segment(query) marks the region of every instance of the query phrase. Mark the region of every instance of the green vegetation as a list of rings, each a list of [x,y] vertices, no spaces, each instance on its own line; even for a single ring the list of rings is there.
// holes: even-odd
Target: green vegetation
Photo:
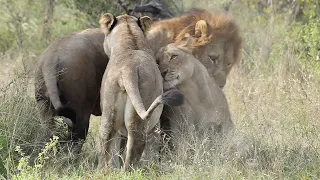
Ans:
[[[189,143],[185,142],[177,154],[167,154],[165,161],[128,173],[113,171],[107,176],[111,179],[277,179],[320,179],[320,123],[319,119],[320,105],[320,14],[319,1],[315,0],[276,1],[252,0],[230,0],[218,1],[204,0],[198,1],[182,0],[173,5],[167,0],[169,8],[176,9],[176,13],[190,7],[202,7],[212,12],[227,9],[240,25],[244,39],[243,56],[241,63],[230,74],[224,91],[227,97],[232,115],[238,133],[222,142],[206,142],[206,139],[194,139],[190,142],[193,136],[187,137]],[[33,95],[33,70],[40,54],[53,39],[86,28],[97,26],[98,18],[104,12],[122,13],[123,9],[114,1],[91,0],[87,1],[75,1],[59,0],[55,2],[54,13],[48,39],[43,39],[43,26],[47,5],[46,0],[0,0],[2,13],[0,20],[0,173],[0,179],[104,179],[104,173],[96,170],[95,136],[97,132],[99,117],[92,117],[90,132],[82,153],[76,157],[55,150],[60,146],[55,138],[46,145],[42,138],[47,131],[45,124],[40,118]],[[132,5],[135,1],[123,1]],[[211,143],[213,148],[206,148]],[[182,8],[177,9],[176,5]]]

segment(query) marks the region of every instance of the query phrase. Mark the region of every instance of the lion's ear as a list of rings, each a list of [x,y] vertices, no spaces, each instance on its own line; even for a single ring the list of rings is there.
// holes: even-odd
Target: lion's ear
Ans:
[[[103,31],[107,34],[113,29],[117,22],[116,22],[117,20],[114,15],[113,15],[109,13],[104,13],[106,14],[102,15],[99,21],[101,27]]]
[[[144,33],[148,31],[151,26],[153,22],[150,17],[146,16],[141,16],[143,17],[139,17],[138,20],[138,24],[140,28],[141,28]]]
[[[208,29],[206,21],[202,20],[200,20],[196,23],[195,28],[195,36],[196,38],[200,38],[200,39],[204,38],[208,36]]]

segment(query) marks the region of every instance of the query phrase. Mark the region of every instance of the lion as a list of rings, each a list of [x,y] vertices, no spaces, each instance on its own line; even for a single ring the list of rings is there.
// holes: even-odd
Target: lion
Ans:
[[[232,131],[234,127],[229,110],[227,101],[221,89],[210,75],[204,65],[192,55],[192,49],[193,45],[197,40],[187,35],[178,45],[173,43],[163,47],[157,52],[156,57],[163,79],[164,90],[168,90],[174,88],[176,88],[184,95],[186,103],[178,107],[171,107],[169,111],[167,111],[167,118],[170,119],[174,140],[178,139],[182,136],[184,131],[194,128],[196,133],[199,134],[210,131],[214,133],[219,133],[226,135]]]
[[[162,47],[172,43],[180,43],[187,33],[194,39],[190,49],[195,58],[203,64],[207,70],[210,76],[214,78],[216,85],[222,88],[225,86],[227,77],[233,66],[239,62],[241,57],[242,44],[242,40],[237,23],[229,16],[221,14],[214,15],[202,9],[192,9],[179,17],[165,20],[154,23],[147,34],[147,38],[153,50],[156,52]],[[172,131],[170,127],[171,121],[169,121],[167,115],[170,111],[171,108],[164,106],[163,112],[160,121],[161,129],[164,134],[170,134]]]
[[[229,16],[220,14],[216,15],[211,14],[205,10],[201,9],[191,9],[180,17],[178,17],[166,20],[155,22],[147,33],[147,38],[154,52],[157,52],[160,48],[172,43],[180,43],[187,33],[197,40],[193,42],[192,52],[195,57],[206,67],[209,73],[215,80],[218,86],[222,88],[225,86],[227,76],[234,65],[238,63],[241,57],[242,41],[237,23]]]
[[[223,15],[213,15],[206,11],[201,9],[193,9],[186,13],[180,17],[170,19],[156,22],[152,24],[150,29],[146,34],[147,39],[153,51],[156,52],[162,47],[174,42],[175,43],[181,42],[185,35],[189,34],[194,38],[191,49],[193,54],[206,68],[209,73],[209,75],[215,79],[215,83],[222,89],[226,83],[226,78],[233,66],[238,63],[241,57],[241,48],[242,40],[240,36],[239,29],[236,23],[231,17]],[[170,108],[164,105],[164,112],[160,120],[161,130],[170,132],[170,121],[166,115]],[[157,150],[149,150],[154,152]],[[156,149],[158,148],[152,147]]]
[[[144,33],[151,24],[151,19],[146,16],[138,18],[127,15],[123,15],[116,17],[109,13],[105,13],[101,18],[99,22],[105,34],[104,47],[105,53],[109,56],[109,61],[102,80],[101,91],[101,102],[102,114],[99,137],[100,141],[99,163],[98,168],[102,168],[109,161],[111,152],[111,141],[118,131],[128,136],[126,156],[124,166],[124,170],[129,170],[130,165],[135,165],[140,158],[144,149],[147,135],[159,121],[164,103],[173,106],[181,105],[183,102],[183,95],[174,89],[169,90],[163,94],[162,78],[154,57],[154,54],[147,42]],[[150,106],[146,111],[145,106]]]
[[[81,31],[55,40],[41,55],[40,60],[35,79],[35,97],[43,119],[49,119],[51,124],[54,116],[58,115],[68,117],[72,121],[66,121],[73,141],[85,140],[88,131],[90,114],[101,116],[100,99],[99,95],[103,73],[108,63],[108,58],[103,49],[104,35],[100,28]],[[222,88],[226,82],[226,77],[231,69],[240,59],[241,39],[238,26],[230,17],[223,15],[213,15],[204,10],[198,9],[194,9],[179,17],[156,22],[152,24],[146,35],[147,40],[153,51],[156,52],[162,47],[170,43],[182,41],[180,40],[187,33],[199,40],[194,44],[193,53],[201,63],[203,63],[208,70],[210,75],[214,77],[218,85]]]

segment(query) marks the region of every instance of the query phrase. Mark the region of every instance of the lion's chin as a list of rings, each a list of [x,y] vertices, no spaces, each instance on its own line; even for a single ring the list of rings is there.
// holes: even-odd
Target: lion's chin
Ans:
[[[178,79],[175,79],[170,81],[164,80],[163,83],[163,87],[165,91],[173,88],[177,86],[179,83]]]

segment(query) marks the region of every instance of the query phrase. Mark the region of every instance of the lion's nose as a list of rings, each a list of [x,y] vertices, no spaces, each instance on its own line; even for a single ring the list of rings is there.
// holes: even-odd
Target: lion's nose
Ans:
[[[167,75],[168,70],[164,70],[166,71],[161,72],[161,76],[164,77],[165,77],[166,73]]]

